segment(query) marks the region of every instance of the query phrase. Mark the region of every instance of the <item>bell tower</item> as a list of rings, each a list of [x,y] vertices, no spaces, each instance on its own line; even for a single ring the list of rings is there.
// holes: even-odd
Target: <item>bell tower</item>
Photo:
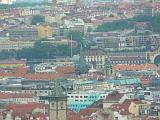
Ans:
[[[113,72],[112,67],[112,62],[110,58],[108,58],[110,57],[106,58],[105,63],[105,75],[107,76],[111,76]]]
[[[67,99],[66,92],[65,94],[60,84],[60,82],[61,81],[57,80],[53,82],[52,82],[50,86],[51,86],[51,89],[50,93],[47,97],[47,98],[49,102],[49,120],[67,120]]]
[[[48,95],[49,101],[49,116],[50,120],[67,120],[67,97],[65,92],[63,91],[59,81],[57,80],[58,81],[53,82],[53,87],[49,96]]]

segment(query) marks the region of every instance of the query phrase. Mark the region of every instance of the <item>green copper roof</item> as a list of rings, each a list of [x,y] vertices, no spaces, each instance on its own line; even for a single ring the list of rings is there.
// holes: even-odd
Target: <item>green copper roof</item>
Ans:
[[[141,82],[142,81],[138,78],[126,78],[124,79],[116,79],[110,80],[106,80],[105,83],[114,83],[116,85],[127,85],[136,84],[140,84]]]

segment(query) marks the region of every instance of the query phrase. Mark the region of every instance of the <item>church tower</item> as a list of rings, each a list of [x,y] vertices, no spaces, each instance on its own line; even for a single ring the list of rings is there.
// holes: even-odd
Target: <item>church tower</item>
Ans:
[[[55,81],[54,83],[53,81],[53,88],[51,92],[51,95],[47,97],[49,97],[49,114],[50,120],[67,120],[67,97],[65,93],[63,91],[59,81]]]
[[[110,57],[106,58],[105,63],[105,75],[107,76],[111,76],[113,72],[112,69],[112,62],[110,58],[108,58]]]
[[[58,81],[53,81],[55,82],[51,83],[51,89],[50,93],[47,97],[47,98],[49,102],[49,120],[67,120],[67,98],[66,93],[64,93],[60,84],[60,81],[56,80]]]

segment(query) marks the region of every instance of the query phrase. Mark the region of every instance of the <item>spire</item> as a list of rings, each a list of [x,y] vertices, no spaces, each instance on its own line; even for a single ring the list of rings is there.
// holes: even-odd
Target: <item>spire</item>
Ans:
[[[79,61],[81,64],[85,64],[84,52],[83,45],[81,43],[80,52],[80,57]]]
[[[66,96],[66,93],[64,92],[60,83],[62,81],[59,80],[55,80],[57,81],[51,82],[50,87],[51,87],[51,91],[50,96],[59,97]]]
[[[78,74],[80,74],[87,73],[89,69],[89,66],[86,64],[84,56],[84,52],[82,44],[81,43],[80,51],[80,55],[79,60],[76,64],[76,70]]]
[[[112,62],[109,56],[107,59],[106,57],[105,67],[106,71],[106,75],[110,76],[112,73]]]

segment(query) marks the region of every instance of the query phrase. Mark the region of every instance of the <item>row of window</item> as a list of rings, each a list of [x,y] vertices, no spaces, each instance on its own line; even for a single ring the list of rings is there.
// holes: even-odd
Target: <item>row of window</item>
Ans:
[[[99,98],[96,96],[66,96],[69,98]],[[105,96],[100,96],[100,98],[105,98]]]
[[[137,64],[146,63],[146,61],[144,60],[134,60],[132,61],[112,61],[112,64]]]
[[[14,100],[16,101],[14,102],[23,102],[24,101],[29,102],[33,102],[34,101],[33,98],[18,98]]]
[[[86,104],[79,105],[77,104],[71,104],[70,107],[76,107],[80,108],[78,107],[85,108],[89,106]]]

